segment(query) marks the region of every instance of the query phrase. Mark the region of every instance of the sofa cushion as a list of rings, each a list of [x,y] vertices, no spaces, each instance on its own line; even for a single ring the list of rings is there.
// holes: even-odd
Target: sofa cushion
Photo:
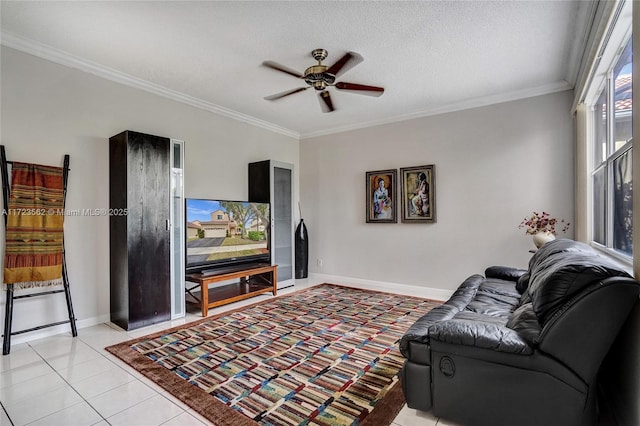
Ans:
[[[539,249],[535,253],[530,260],[528,270],[530,272],[535,269],[536,265],[548,257],[555,254],[566,252],[593,252],[593,249],[587,244],[568,239],[556,239],[545,244]]]
[[[478,287],[478,293],[482,293],[496,297],[496,301],[511,304],[515,301],[517,304],[517,301],[520,297],[520,293],[516,290],[514,281],[510,281],[494,278],[487,278],[482,281]]]
[[[517,306],[519,302],[520,295],[515,288],[515,282],[498,279],[485,278],[480,284],[474,298],[467,306],[465,310],[479,313],[485,315],[502,317],[505,321],[511,313]]]
[[[400,351],[408,359],[415,360],[411,352],[410,342],[429,343],[430,327],[434,324],[453,319],[484,322],[504,326],[512,311],[518,306],[519,294],[515,288],[515,282],[495,278],[489,279],[479,275],[472,275],[463,282],[446,303],[435,308],[420,318],[408,329],[399,342]]]
[[[530,302],[530,298],[527,292],[530,282],[530,274],[536,269],[540,262],[544,261],[548,257],[555,254],[566,252],[577,252],[592,251],[591,247],[582,243],[567,239],[557,239],[544,244],[541,248],[537,250],[530,260],[527,271],[519,278],[516,284],[516,288],[520,294],[524,296],[520,302],[520,305]]]
[[[481,322],[489,324],[501,325],[505,325],[508,319],[506,316],[489,315],[466,310],[458,313],[452,318],[456,320],[474,321]]]
[[[482,295],[478,295],[475,300],[468,305],[466,310],[487,316],[491,316],[507,319],[510,314],[515,308],[515,306],[507,304],[499,304],[492,298]]]
[[[557,240],[546,244],[540,251],[551,246],[545,255],[536,259],[530,272],[530,282],[528,290],[533,309],[538,318],[539,323],[543,327],[548,319],[572,296],[587,286],[609,277],[618,276],[630,277],[620,266],[606,258],[597,254],[594,250],[584,244],[571,241],[571,245],[564,243],[569,240]]]
[[[502,266],[490,266],[485,271],[485,276],[488,278],[496,278],[509,281],[517,281],[521,276],[527,272],[527,270],[517,268]]]
[[[510,328],[517,332],[525,340],[532,346],[537,343],[541,332],[541,327],[533,308],[532,303],[527,303],[518,307],[511,315],[506,323],[506,327]]]
[[[521,337],[519,333],[503,325],[492,323],[473,320],[456,319],[448,321],[436,323],[430,327],[429,332],[432,340],[458,345],[467,346],[517,354],[533,354],[533,349],[529,343]]]

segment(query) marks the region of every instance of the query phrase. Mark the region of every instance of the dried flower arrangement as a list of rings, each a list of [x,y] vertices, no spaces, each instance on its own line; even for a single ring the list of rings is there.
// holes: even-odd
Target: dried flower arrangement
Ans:
[[[526,228],[526,234],[533,235],[540,232],[546,232],[555,235],[556,233],[556,226],[562,225],[561,231],[564,233],[569,229],[570,224],[563,219],[552,218],[549,213],[543,211],[542,213],[533,212],[533,213],[530,217],[526,217],[520,224],[518,228]]]

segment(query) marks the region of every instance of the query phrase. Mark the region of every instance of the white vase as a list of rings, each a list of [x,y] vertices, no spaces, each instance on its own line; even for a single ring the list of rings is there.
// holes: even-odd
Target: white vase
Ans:
[[[533,241],[537,248],[541,248],[544,244],[555,239],[555,235],[553,233],[549,232],[539,232],[533,235]]]

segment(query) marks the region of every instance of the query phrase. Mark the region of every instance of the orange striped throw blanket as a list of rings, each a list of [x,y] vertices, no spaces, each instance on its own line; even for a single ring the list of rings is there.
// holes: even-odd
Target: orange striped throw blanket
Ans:
[[[63,176],[63,168],[13,162],[12,171],[11,192],[6,213],[7,217],[4,274],[4,283],[19,288],[27,288],[62,284],[64,199]]]

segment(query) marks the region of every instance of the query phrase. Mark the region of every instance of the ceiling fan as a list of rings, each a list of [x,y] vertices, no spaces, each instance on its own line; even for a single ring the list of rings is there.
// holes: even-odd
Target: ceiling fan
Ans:
[[[323,112],[331,112],[335,110],[331,98],[330,94],[327,88],[331,86],[341,90],[353,91],[354,93],[371,96],[380,97],[384,91],[384,88],[353,83],[341,82],[335,82],[336,78],[364,60],[363,57],[355,52],[348,52],[330,67],[322,64],[322,61],[326,59],[328,55],[327,49],[316,49],[311,52],[312,57],[318,61],[318,65],[313,65],[306,69],[303,74],[272,61],[267,61],[263,62],[263,66],[285,73],[304,80],[308,86],[298,88],[267,96],[263,99],[271,101],[280,99],[293,94],[298,93],[313,87],[318,93],[320,102]]]

